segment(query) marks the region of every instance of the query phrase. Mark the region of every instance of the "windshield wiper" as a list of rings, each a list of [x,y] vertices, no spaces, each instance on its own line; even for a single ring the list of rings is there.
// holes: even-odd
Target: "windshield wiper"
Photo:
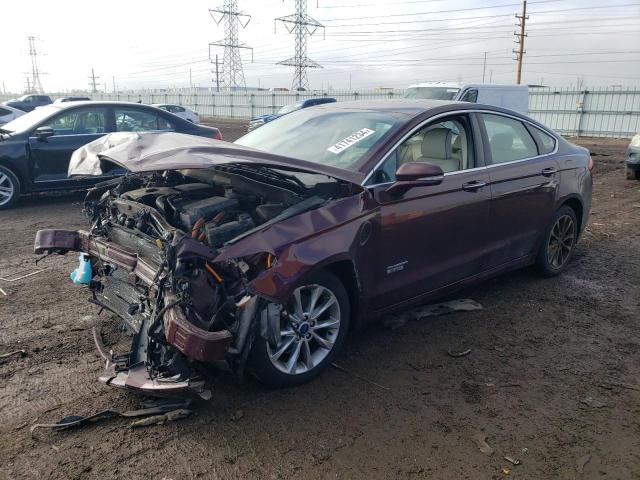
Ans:
[[[0,133],[5,134],[9,134],[13,133],[13,131],[1,128],[0,129]]]

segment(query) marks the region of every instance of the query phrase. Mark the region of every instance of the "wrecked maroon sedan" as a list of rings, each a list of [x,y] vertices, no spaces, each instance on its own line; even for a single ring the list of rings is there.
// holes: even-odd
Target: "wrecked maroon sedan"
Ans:
[[[110,357],[112,373],[103,379],[109,384],[163,394],[194,389],[205,395],[197,366],[222,360],[239,376],[247,369],[271,385],[294,385],[315,377],[334,359],[349,329],[393,310],[428,301],[497,274],[532,264],[546,277],[564,270],[588,217],[591,200],[591,160],[586,149],[572,145],[539,123],[508,110],[458,102],[391,101],[381,102],[336,103],[292,113],[246,135],[234,144],[173,133],[111,134],[76,151],[70,167],[70,175],[102,174],[113,168],[127,168],[127,176],[97,185],[88,194],[84,205],[92,226],[88,231],[41,230],[36,236],[35,253],[84,252],[73,280],[89,285],[92,303],[120,317],[134,336],[131,352]]]

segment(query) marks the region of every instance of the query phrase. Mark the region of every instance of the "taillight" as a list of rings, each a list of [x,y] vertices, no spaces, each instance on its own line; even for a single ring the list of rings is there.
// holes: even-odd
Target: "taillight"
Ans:
[[[219,140],[223,140],[222,134],[221,134],[220,130],[217,130],[213,138]]]
[[[589,156],[588,166],[588,170],[591,171],[592,171],[594,166],[594,162],[591,156]]]

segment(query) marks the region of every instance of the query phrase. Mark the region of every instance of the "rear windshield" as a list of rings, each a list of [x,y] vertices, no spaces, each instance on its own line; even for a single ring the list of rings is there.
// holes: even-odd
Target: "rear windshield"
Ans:
[[[420,99],[443,100],[453,100],[460,90],[459,88],[439,87],[411,87],[407,89],[404,97],[412,99]]]

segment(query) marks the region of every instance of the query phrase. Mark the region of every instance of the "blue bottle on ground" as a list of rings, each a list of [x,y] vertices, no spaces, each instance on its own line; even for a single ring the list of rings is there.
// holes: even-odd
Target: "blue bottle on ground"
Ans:
[[[71,273],[70,277],[74,284],[89,284],[93,276],[91,263],[87,254],[81,253],[79,257],[79,264],[78,268]]]

